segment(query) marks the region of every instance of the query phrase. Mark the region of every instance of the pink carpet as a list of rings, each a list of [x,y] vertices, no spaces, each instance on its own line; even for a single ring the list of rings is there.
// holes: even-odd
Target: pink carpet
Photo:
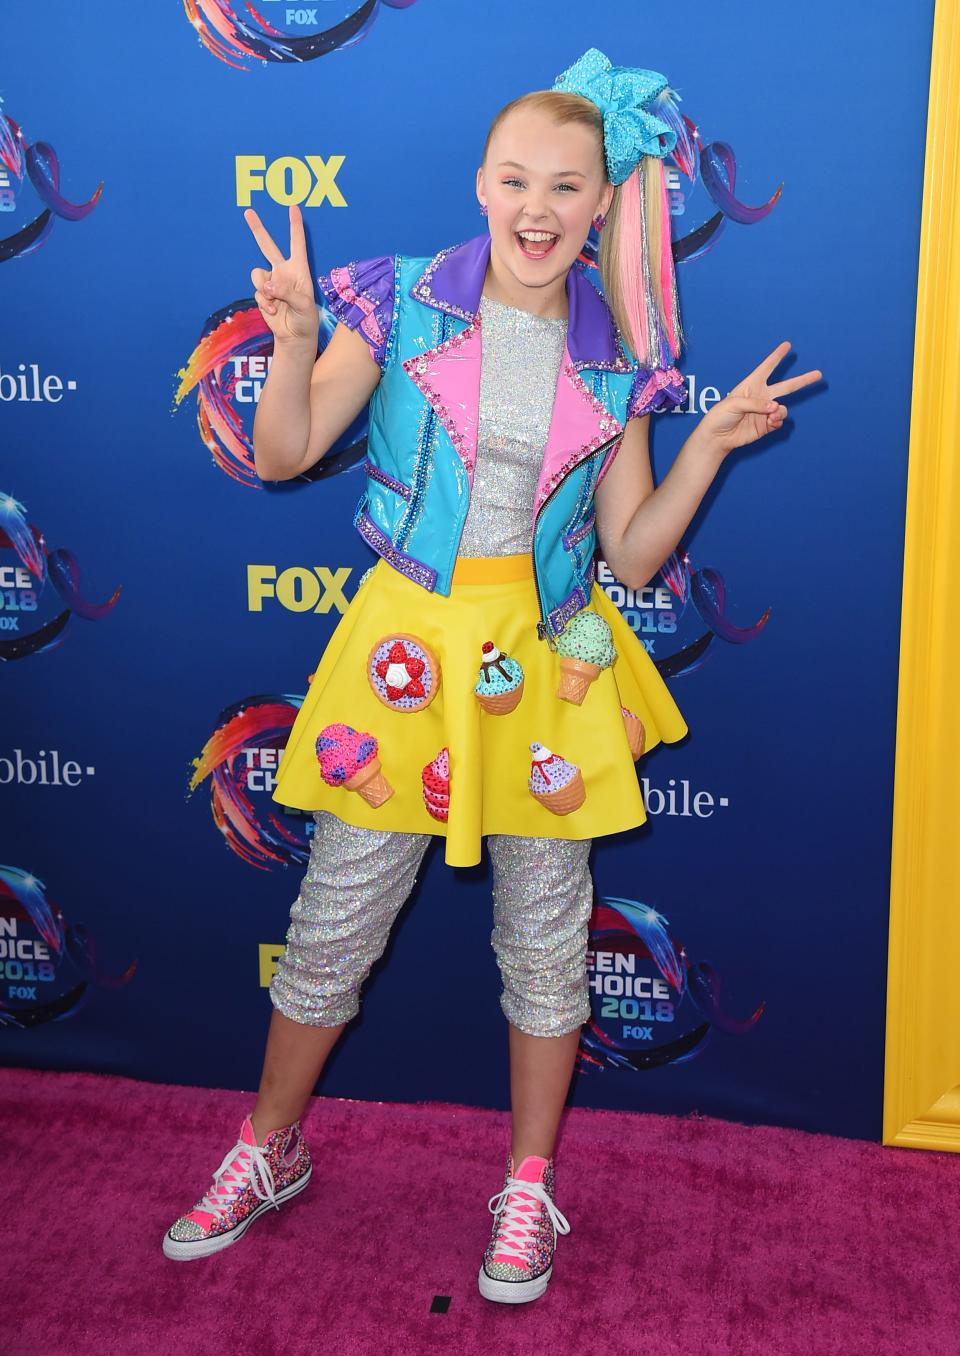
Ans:
[[[203,1192],[254,1099],[249,1094],[153,1084],[103,1075],[0,1069],[0,1102],[6,1191],[3,1308],[0,1348],[5,1356],[177,1356],[449,1353],[490,1356],[647,1353],[659,1356],[953,1356],[960,1351],[960,1200],[957,1157],[694,1116],[683,1118],[571,1109],[566,1114],[557,1155],[557,1199],[573,1230],[559,1241],[553,1282],[542,1300],[514,1308],[492,1305],[477,1293],[476,1274],[491,1225],[486,1200],[499,1189],[508,1136],[507,1114],[449,1105],[368,1103],[316,1098],[304,1122],[315,1163],[312,1183],[296,1202],[257,1221],[238,1245],[206,1260],[174,1264],[160,1253],[163,1230]],[[447,1312],[430,1312],[435,1295],[450,1297]]]

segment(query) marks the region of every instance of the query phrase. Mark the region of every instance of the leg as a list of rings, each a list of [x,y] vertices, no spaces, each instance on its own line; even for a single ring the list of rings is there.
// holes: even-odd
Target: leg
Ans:
[[[410,893],[431,836],[360,829],[324,812],[317,814],[308,867],[291,914],[284,952],[269,988],[273,1007],[258,1097],[252,1120],[258,1140],[300,1118],[327,1058],[347,1022],[359,1012],[359,989],[385,948],[393,922]]]
[[[580,1037],[580,1026],[568,1033],[552,1037],[542,1037],[522,1032],[511,1023],[509,1029],[512,1123],[512,1151],[515,1165],[531,1153],[550,1159],[553,1153],[557,1129],[567,1095],[576,1060]]]
[[[576,1058],[580,1028],[590,1015],[586,965],[588,925],[593,903],[593,884],[588,862],[592,840],[550,840],[491,835],[488,840],[493,868],[494,927],[491,937],[504,983],[501,1005],[509,1024],[514,1163],[518,1164],[529,1154],[550,1158]]]

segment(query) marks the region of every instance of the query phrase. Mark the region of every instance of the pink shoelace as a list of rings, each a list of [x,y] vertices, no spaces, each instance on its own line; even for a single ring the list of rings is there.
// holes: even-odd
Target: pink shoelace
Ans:
[[[555,1245],[557,1234],[567,1234],[570,1230],[569,1223],[555,1205],[542,1182],[529,1182],[509,1176],[503,1189],[489,1199],[488,1208],[495,1216],[502,1211],[495,1236],[496,1242],[492,1260],[527,1266],[527,1251],[537,1228],[541,1207],[545,1207],[553,1228]]]
[[[226,1155],[214,1175],[213,1184],[196,1208],[216,1216],[220,1215],[232,1205],[247,1186],[251,1185],[256,1196],[262,1200],[268,1200],[278,1209],[275,1199],[275,1182],[272,1170],[260,1146],[250,1144],[241,1139]]]

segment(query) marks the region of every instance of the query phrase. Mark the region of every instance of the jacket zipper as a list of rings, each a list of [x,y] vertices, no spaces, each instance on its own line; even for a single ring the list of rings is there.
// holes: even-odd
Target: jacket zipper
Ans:
[[[565,475],[557,484],[540,506],[534,524],[534,540],[531,546],[533,554],[534,576],[541,619],[537,625],[538,638],[546,640],[550,650],[556,650],[557,642],[550,633],[546,620],[546,615],[534,548],[537,524],[546,506],[565,482]],[[622,436],[622,431],[597,448],[584,461],[591,460],[607,452]]]

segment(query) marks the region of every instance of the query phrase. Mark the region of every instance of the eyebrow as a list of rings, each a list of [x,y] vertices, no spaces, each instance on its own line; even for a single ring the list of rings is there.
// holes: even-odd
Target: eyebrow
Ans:
[[[570,177],[574,176],[584,178],[588,177],[580,171],[571,169],[569,170],[556,171],[552,177]],[[498,168],[507,167],[512,167],[526,171],[527,168],[518,162],[509,160],[499,163]]]

